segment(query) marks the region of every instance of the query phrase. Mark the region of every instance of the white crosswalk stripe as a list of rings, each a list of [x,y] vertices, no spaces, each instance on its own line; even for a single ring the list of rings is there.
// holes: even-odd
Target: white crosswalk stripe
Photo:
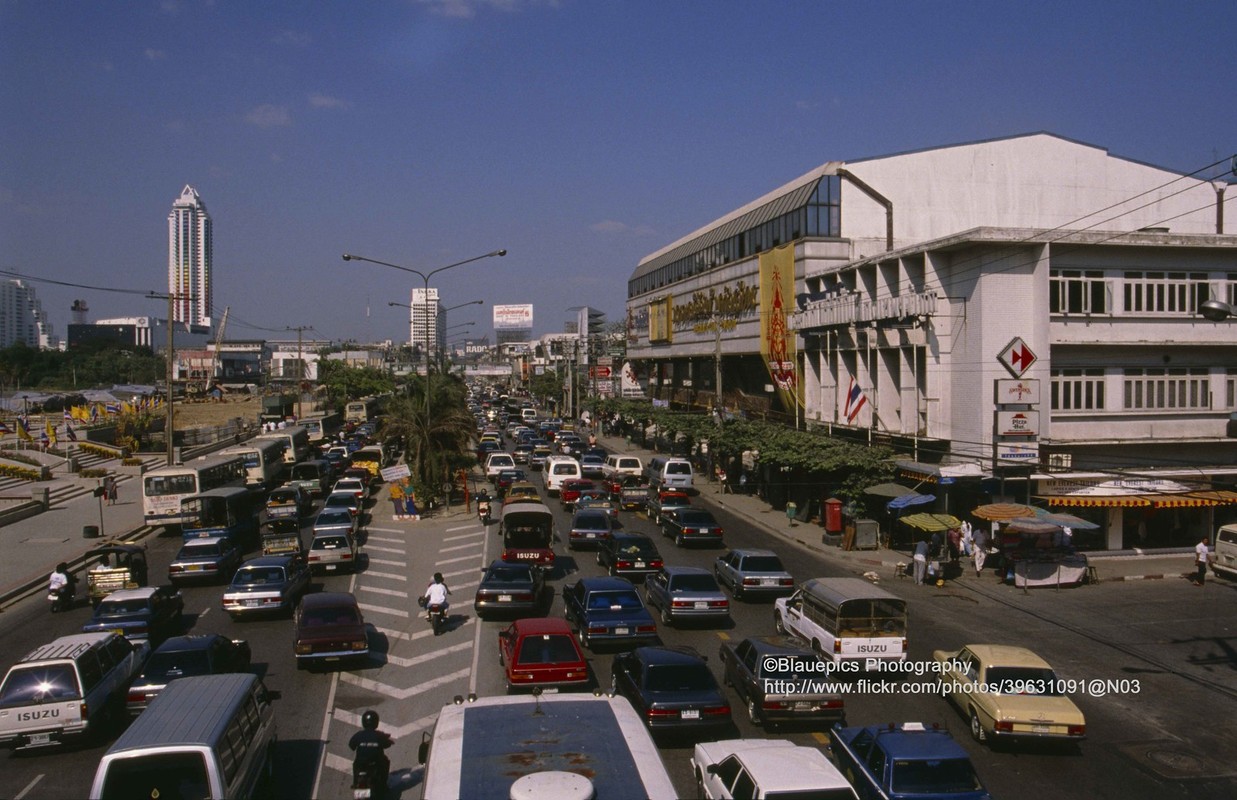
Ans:
[[[460,541],[463,540],[474,539],[485,536],[486,531],[480,531],[478,532],[458,536],[446,537],[441,541],[446,542]]]
[[[456,563],[466,561],[472,561],[475,563],[479,554],[473,554],[473,555],[441,560],[436,562],[436,566],[439,566],[452,563]]]
[[[406,568],[408,565],[406,561],[399,561],[387,559],[383,559],[375,558],[371,556],[368,563],[372,565],[376,564],[384,566],[401,567]]]
[[[367,551],[374,551],[384,553],[399,554],[403,555],[407,552],[405,548],[397,548],[372,545],[367,542],[364,548]]]
[[[468,549],[472,549],[477,547],[477,543],[469,543],[471,544],[458,545],[451,547],[441,548],[439,552],[441,553],[445,553]]]
[[[397,740],[431,727],[439,715],[435,713],[396,727],[390,727],[386,724],[381,724],[380,729],[392,735]],[[338,708],[333,711],[332,717],[340,722],[359,729],[361,725],[361,714]],[[352,762],[348,761],[349,773]]]
[[[401,689],[388,684],[354,675],[346,672],[340,674],[340,681],[361,688],[401,701],[427,692],[447,684],[467,679],[471,671],[467,667],[426,681],[422,681],[411,687]]]
[[[388,653],[385,657],[387,664],[403,667],[409,667],[428,662],[447,655],[472,649],[473,645],[472,641],[468,641],[429,653],[409,658],[395,656]]]
[[[407,574],[382,572],[373,570],[366,570],[364,574],[366,578],[381,578],[390,580],[394,580],[406,582],[408,578]]]
[[[358,603],[358,607],[363,611],[367,613],[376,613],[392,615],[404,618],[408,618],[411,613],[411,609],[399,609],[363,603]]]
[[[433,632],[422,618],[422,623],[427,625],[426,629],[413,633],[375,626],[375,630],[390,639],[395,639],[405,641],[413,641],[433,636]],[[458,624],[453,627],[453,631],[461,629],[474,623],[474,618],[468,618],[463,622]],[[419,614],[423,613],[418,609]]]
[[[408,591],[394,590],[362,585],[356,587],[357,591],[361,591],[403,598],[408,598]]]

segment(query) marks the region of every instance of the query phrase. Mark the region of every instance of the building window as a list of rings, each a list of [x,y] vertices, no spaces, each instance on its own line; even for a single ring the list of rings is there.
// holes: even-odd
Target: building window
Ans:
[[[1211,297],[1207,273],[1161,272],[1124,272],[1124,312],[1139,314],[1161,314],[1182,315],[1195,313],[1199,305]]]
[[[1102,271],[1052,270],[1050,274],[1050,312],[1054,314],[1110,314],[1109,287]]]
[[[1104,409],[1104,371],[1101,367],[1089,369],[1052,369],[1051,374],[1051,406],[1053,411],[1091,411]]]
[[[1207,410],[1211,408],[1209,388],[1208,372],[1206,368],[1150,368],[1146,369],[1125,369],[1123,381],[1123,401],[1125,410]]]
[[[1225,382],[1226,408],[1229,410],[1237,410],[1237,368],[1228,368],[1226,371]]]

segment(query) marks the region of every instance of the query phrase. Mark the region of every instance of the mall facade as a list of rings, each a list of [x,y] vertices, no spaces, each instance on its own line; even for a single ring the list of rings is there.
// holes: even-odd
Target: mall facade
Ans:
[[[1111,154],[1103,148],[1044,132],[852,161],[831,161],[645,257],[628,280],[627,356],[651,395],[680,407],[770,418],[859,440],[893,445],[903,457],[899,469],[910,485],[949,486],[956,497],[1028,500],[1080,514],[1097,523],[1105,547],[1182,545],[1237,515],[1237,439],[1229,419],[1237,410],[1237,318],[1211,322],[1199,310],[1207,299],[1237,304],[1237,236],[1223,233],[1229,162],[1186,175]]]

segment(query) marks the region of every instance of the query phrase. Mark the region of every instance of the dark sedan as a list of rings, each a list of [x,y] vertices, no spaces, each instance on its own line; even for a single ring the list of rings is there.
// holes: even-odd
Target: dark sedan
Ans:
[[[597,564],[605,568],[611,577],[643,578],[662,569],[663,560],[653,540],[643,534],[636,533],[614,532],[610,538],[601,542],[598,547],[596,559]]]
[[[580,457],[580,463],[581,473],[583,477],[593,479],[599,479],[603,477],[603,469],[605,465],[605,457],[601,455],[586,453]]]
[[[106,596],[95,609],[92,619],[81,628],[84,633],[113,631],[130,639],[142,639],[157,642],[179,631],[182,625],[184,602],[180,592],[173,586],[162,586],[118,590]]]
[[[678,732],[714,736],[732,727],[731,709],[703,656],[689,647],[657,647],[639,647],[632,652],[617,654],[613,662],[611,690],[629,700],[652,732]]]
[[[699,542],[716,547],[723,546],[723,528],[709,511],[694,506],[664,511],[661,516],[661,526],[663,535],[674,540],[675,544],[681,547],[692,542]]]
[[[564,615],[576,628],[581,646],[592,647],[597,644],[613,644],[621,646],[636,646],[657,641],[656,623],[640,598],[633,584],[624,578],[588,577],[563,587]]]
[[[486,618],[495,614],[505,614],[538,613],[541,607],[545,584],[543,570],[535,565],[495,560],[485,570],[481,582],[476,591],[474,602],[474,609],[479,617]]]
[[[748,637],[740,641],[724,641],[718,653],[722,663],[723,683],[731,687],[746,706],[750,722],[759,725],[771,725],[781,722],[823,723],[824,727],[844,719],[845,709],[842,695],[821,693],[810,687],[822,685],[828,678],[827,665],[812,651],[790,637]]]
[[[569,532],[568,545],[570,549],[575,549],[580,546],[585,545],[595,547],[604,541],[610,538],[613,532],[613,522],[610,516],[606,511],[598,509],[586,509],[577,511],[574,515]]]
[[[242,553],[229,537],[204,537],[187,540],[168,567],[168,581],[177,585],[194,581],[215,581],[229,579],[242,562]]]
[[[167,684],[177,678],[249,671],[251,661],[251,648],[246,640],[235,640],[216,634],[197,634],[171,637],[157,648],[129,689],[126,706],[130,715],[140,714]]]
[[[296,610],[294,651],[298,670],[317,665],[341,665],[345,663],[361,663],[367,660],[369,652],[367,633],[364,620],[354,595],[344,592],[321,592],[305,596]]]

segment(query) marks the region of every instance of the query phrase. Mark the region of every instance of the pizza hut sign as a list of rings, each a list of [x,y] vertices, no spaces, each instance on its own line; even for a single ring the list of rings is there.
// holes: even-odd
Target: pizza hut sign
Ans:
[[[1039,411],[997,411],[996,416],[996,431],[997,436],[1020,437],[1036,437],[1039,429]]]

